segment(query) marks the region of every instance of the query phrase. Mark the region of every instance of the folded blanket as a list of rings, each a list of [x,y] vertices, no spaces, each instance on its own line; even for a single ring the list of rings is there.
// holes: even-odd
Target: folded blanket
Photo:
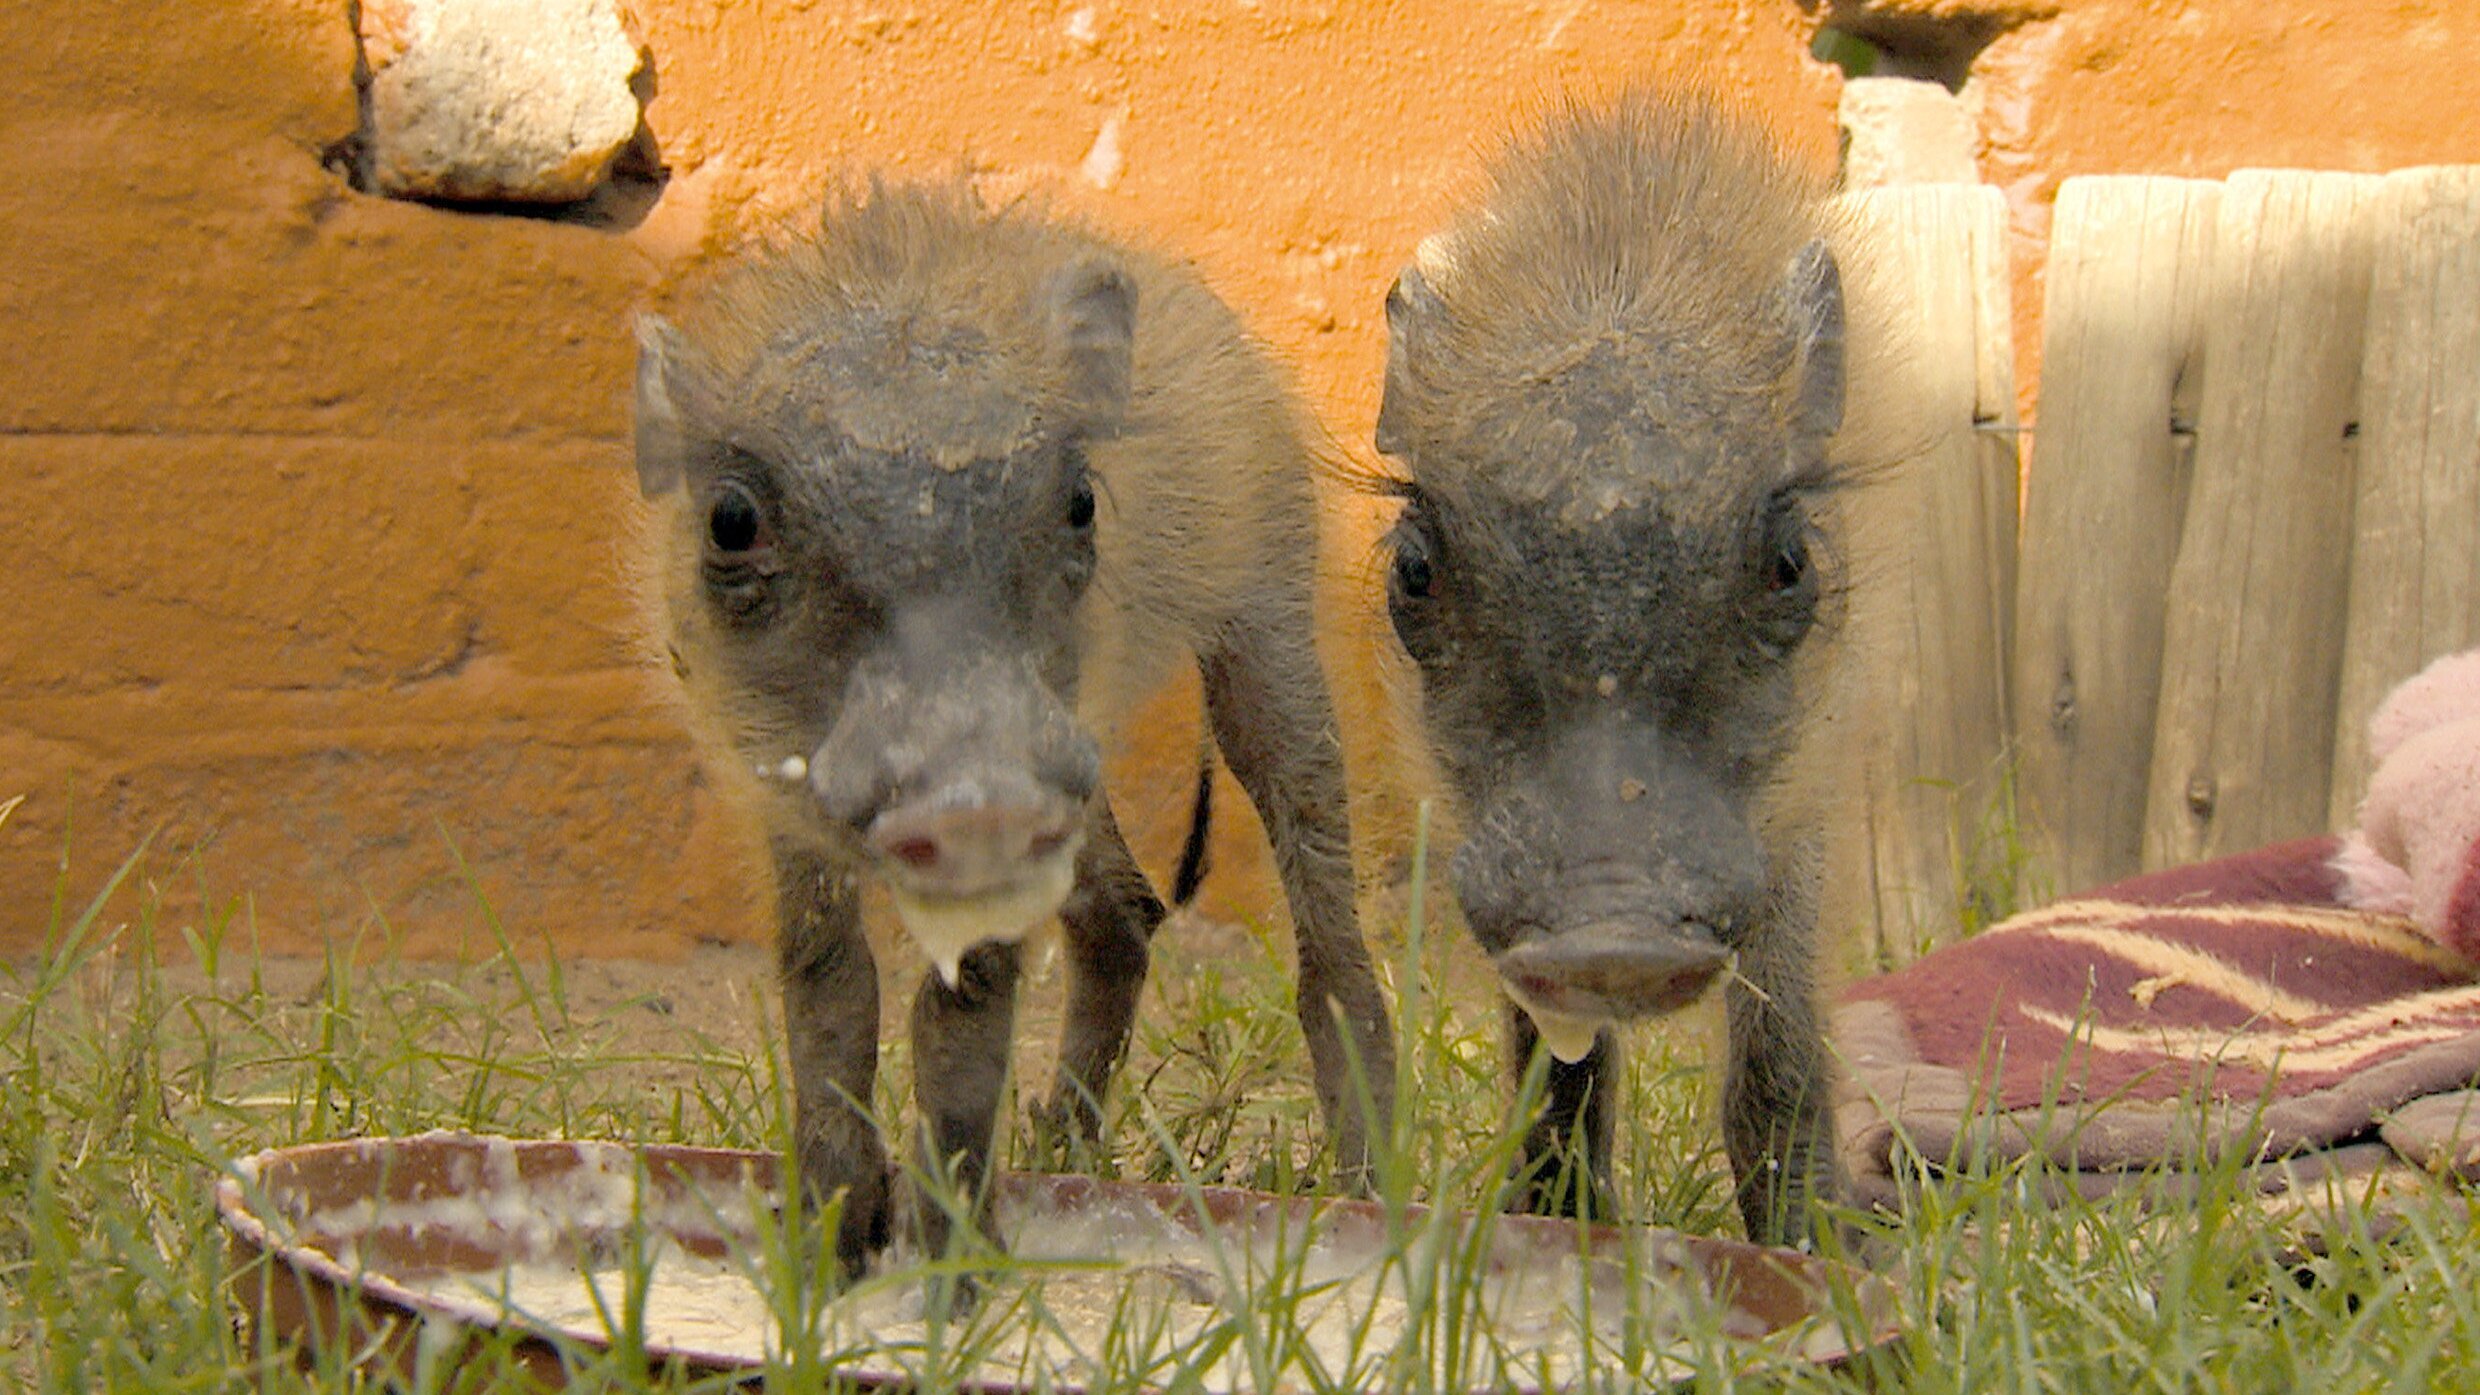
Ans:
[[[2380,1154],[2368,1148],[2305,1156],[2378,1136],[2418,1165],[2480,1176],[2480,1029],[2480,967],[2433,942],[2402,916],[2340,905],[2334,838],[2316,838],[2130,879],[2021,916],[1842,993],[1833,1021],[1844,1070],[1840,1115],[1844,1164],[1861,1201],[1892,1203],[1898,1167],[1991,1163],[2031,1153],[2070,1169],[2069,1185],[2096,1192],[2154,1165],[2189,1166],[2240,1151],[2243,1166],[2290,1160],[2280,1175],[2359,1165]]]

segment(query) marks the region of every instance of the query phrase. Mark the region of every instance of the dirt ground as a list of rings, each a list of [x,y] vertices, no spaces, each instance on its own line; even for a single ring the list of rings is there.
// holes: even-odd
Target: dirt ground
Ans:
[[[248,1020],[247,1034],[275,1046],[309,1047],[320,1039],[323,1004],[341,1003],[368,1040],[405,1030],[435,1034],[430,1049],[456,1051],[510,1032],[560,1056],[610,1054],[608,1083],[658,1090],[681,1085],[705,1062],[764,1061],[780,1052],[780,1003],[771,946],[698,942],[677,959],[550,958],[537,947],[478,961],[398,958],[370,945],[338,946],[334,958],[225,952],[210,975],[195,949],[159,937],[152,954],[154,974],[140,975],[135,937],[124,932],[84,958],[45,1012],[78,1014],[89,1024],[127,1017],[133,994],[148,992],[165,1005],[211,1001]],[[1265,944],[1247,927],[1182,911],[1167,920],[1156,938],[1148,994],[1140,1009],[1139,1042],[1147,1022],[1169,1023],[1199,970],[1208,966],[1257,985],[1289,970],[1290,946],[1280,930]],[[1066,990],[1060,938],[1055,926],[1027,940],[1027,972],[1019,990],[1016,1069],[1021,1081],[1048,1081]],[[879,969],[881,1050],[906,1051],[911,1000],[928,967],[887,914],[868,918]],[[197,1052],[192,1024],[200,1017],[165,1012],[173,1037],[163,1043],[175,1068]],[[16,986],[39,982],[42,964],[28,956],[8,966]],[[1486,1011],[1486,968],[1474,957],[1468,984]],[[0,1007],[24,990],[0,982]]]
[[[678,963],[623,959],[581,959],[562,962],[560,972],[572,1016],[586,1021],[625,1018],[632,1014],[687,1023],[718,1044],[755,1052],[760,1046],[760,1024],[779,1015],[772,947],[701,942]],[[1156,940],[1152,975],[1175,993],[1181,969],[1208,962],[1237,966],[1254,961],[1259,954],[1246,927],[1182,912],[1166,921]],[[1042,1051],[1045,1069],[1064,1003],[1066,970],[1055,926],[1028,939],[1027,971],[1018,996],[1019,1070],[1027,1069],[1024,1047]],[[929,971],[927,963],[895,927],[889,915],[871,918],[872,943],[879,967],[882,1041],[900,1040],[907,1031],[914,989]],[[482,983],[504,979],[510,971],[503,963],[477,968]],[[308,984],[318,981],[315,961],[283,961],[292,974],[311,969]]]

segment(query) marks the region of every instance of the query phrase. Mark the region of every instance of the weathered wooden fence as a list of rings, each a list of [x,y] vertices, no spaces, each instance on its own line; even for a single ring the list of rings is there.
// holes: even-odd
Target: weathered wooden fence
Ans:
[[[1847,848],[1837,880],[1864,884],[1881,951],[1900,954],[2022,894],[2019,872],[2055,891],[2349,824],[2365,779],[2364,722],[2385,691],[2436,655],[2480,643],[2480,166],[2368,175],[2247,170],[2222,181],[2100,176],[2066,181],[2056,202],[2045,288],[2040,403],[2019,512],[2001,208],[1994,190],[1962,185],[1899,187],[1850,196],[1856,216],[1881,232],[1919,376],[1920,449],[1854,506],[1854,536],[1883,539],[1870,576],[1892,618],[1875,632],[1873,695],[1858,723],[1868,751],[1866,849]]]
[[[1882,419],[1855,426],[1901,447],[1902,463],[1854,489],[1844,519],[1854,600],[1854,643],[1865,650],[1849,738],[1858,743],[1861,822],[1835,851],[1833,914],[1854,914],[1876,929],[1878,958],[1905,954],[1925,934],[1953,922],[1970,892],[1968,824],[1955,812],[1984,807],[1995,795],[2008,735],[2007,669],[2015,572],[2018,475],[2005,204],[1995,187],[1920,183],[1848,194],[1845,211],[1869,246],[1869,283],[1855,290],[1902,313],[1872,357],[1901,364],[1901,404]]]

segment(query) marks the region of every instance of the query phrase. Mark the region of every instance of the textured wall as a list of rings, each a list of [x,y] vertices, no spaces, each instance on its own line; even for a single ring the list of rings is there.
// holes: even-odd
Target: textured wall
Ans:
[[[247,894],[263,944],[292,950],[383,925],[413,952],[487,947],[455,849],[514,934],[588,953],[669,954],[694,937],[757,933],[739,837],[710,801],[634,647],[619,545],[636,514],[627,456],[628,317],[714,253],[813,204],[822,180],[882,165],[925,175],[967,170],[996,196],[1033,188],[1109,227],[1195,259],[1284,357],[1345,451],[1366,455],[1389,277],[1465,184],[1490,136],[1552,96],[1685,69],[1763,108],[1806,157],[1831,160],[1836,71],[1807,57],[1814,8],[1789,0],[1534,3],[870,5],[837,0],[637,0],[631,7],[655,67],[648,123],[674,178],[649,216],[627,231],[449,210],[354,193],[321,152],[357,124],[344,0],[20,1],[0,28],[0,130],[15,176],[0,187],[0,500],[11,564],[0,572],[0,804],[20,795],[0,834],[0,952],[35,944],[59,884],[81,899],[149,832],[159,850],[204,849],[197,878],[160,854],[149,865],[175,896]],[[2002,35],[1979,59],[1985,171],[2016,203],[2023,305],[2033,307],[2046,204],[2063,175],[2106,169],[2215,175],[2249,163],[2371,168],[2480,157],[2480,10],[2450,0],[2357,7],[2347,22],[2321,4],[2086,0]],[[1401,844],[1362,572],[1373,531],[1365,502],[1337,500],[1330,632],[1375,866]],[[1124,768],[1123,820],[1158,867],[1175,844],[1195,726],[1175,693]],[[1251,821],[1229,817],[1209,898],[1224,912],[1261,909],[1270,885]]]

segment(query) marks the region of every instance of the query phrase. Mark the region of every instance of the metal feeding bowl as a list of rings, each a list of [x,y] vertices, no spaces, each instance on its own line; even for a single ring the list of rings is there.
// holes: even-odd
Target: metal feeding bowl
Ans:
[[[410,1381],[421,1367],[434,1379],[485,1347],[551,1385],[616,1341],[658,1367],[756,1381],[795,1357],[852,1385],[1077,1390],[1096,1385],[1248,1390],[1404,1384],[1496,1391],[1558,1389],[1591,1376],[1661,1383],[1726,1358],[1733,1369],[1841,1361],[1892,1336],[1892,1293],[1883,1279],[1798,1253],[1658,1230],[1484,1214],[1435,1217],[1420,1207],[1026,1173],[1000,1177],[994,1203],[1010,1252],[980,1275],[977,1302],[951,1311],[900,1254],[844,1294],[826,1298],[815,1248],[778,1223],[776,1156],[742,1151],[435,1134],[282,1148],[240,1160],[216,1188],[236,1297],[264,1336],[292,1345],[306,1362],[343,1360]]]

